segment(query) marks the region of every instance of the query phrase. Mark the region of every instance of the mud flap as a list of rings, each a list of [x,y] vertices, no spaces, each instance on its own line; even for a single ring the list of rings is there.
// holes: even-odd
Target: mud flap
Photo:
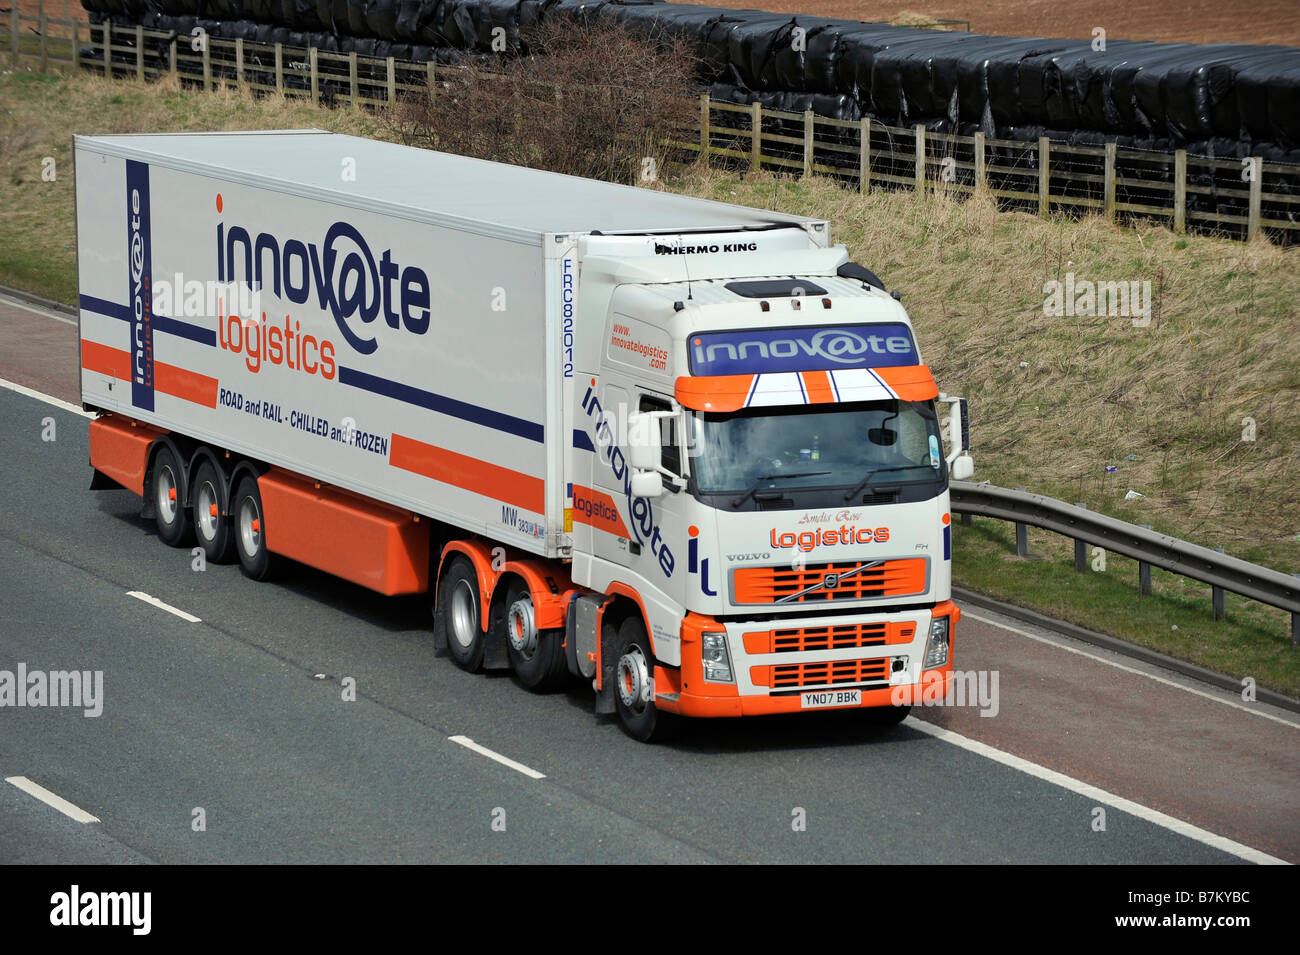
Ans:
[[[600,715],[617,713],[616,700],[616,673],[618,648],[617,643],[617,632],[613,627],[602,626],[600,655],[601,669],[601,688],[597,693],[595,704],[595,712]]]
[[[512,668],[507,651],[504,635],[506,631],[508,610],[504,605],[504,601],[494,600],[492,608],[489,613],[489,626],[483,637],[484,650],[482,668],[486,670],[508,670]]]

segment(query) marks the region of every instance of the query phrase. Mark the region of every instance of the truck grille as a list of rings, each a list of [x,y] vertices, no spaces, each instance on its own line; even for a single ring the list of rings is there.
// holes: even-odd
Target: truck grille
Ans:
[[[768,686],[774,691],[801,689],[807,687],[846,685],[888,681],[890,658],[875,658],[871,659],[751,667],[751,682],[759,686]]]
[[[810,564],[800,568],[772,567],[735,568],[732,572],[732,603],[738,605],[773,604],[832,579],[834,588],[824,586],[787,601],[792,604],[907,596],[923,593],[927,587],[928,563],[927,558],[904,558],[886,561],[862,571],[863,562],[826,563]]]
[[[750,654],[800,652],[834,649],[850,649],[873,646],[909,643],[914,638],[916,625],[913,621],[886,622],[813,627],[744,633],[745,651]]]

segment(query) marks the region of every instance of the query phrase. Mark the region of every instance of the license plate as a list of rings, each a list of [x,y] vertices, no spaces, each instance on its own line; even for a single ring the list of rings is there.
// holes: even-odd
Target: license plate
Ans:
[[[856,706],[861,704],[861,690],[854,689],[850,690],[837,690],[804,692],[801,696],[801,708],[805,709],[850,706]]]

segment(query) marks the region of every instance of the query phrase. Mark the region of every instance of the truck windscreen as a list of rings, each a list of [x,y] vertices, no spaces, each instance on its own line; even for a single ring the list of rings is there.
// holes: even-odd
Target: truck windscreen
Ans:
[[[750,409],[732,414],[698,413],[694,415],[692,470],[698,494],[744,494],[752,490],[757,497],[776,489],[784,494],[802,489],[868,490],[876,484],[896,485],[942,481],[945,471],[937,418],[931,402],[880,401],[837,405],[824,411],[814,406]]]

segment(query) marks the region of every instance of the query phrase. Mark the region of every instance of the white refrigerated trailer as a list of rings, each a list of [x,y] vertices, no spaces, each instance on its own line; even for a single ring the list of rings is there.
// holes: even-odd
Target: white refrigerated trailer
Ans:
[[[599,711],[617,712],[632,736],[654,738],[674,716],[729,716],[857,706],[899,718],[922,690],[941,694],[951,676],[949,470],[968,471],[964,402],[940,396],[900,303],[831,241],[826,222],[315,131],[234,133],[85,136],[75,138],[81,396],[89,410],[93,486],[134,490],[169,545],[198,541],[213,562],[237,558],[250,578],[265,579],[284,556],[387,594],[430,593],[436,645],[466,669],[512,667],[529,688],[551,687],[570,674],[593,682]],[[944,401],[959,424],[945,454],[938,425]]]

